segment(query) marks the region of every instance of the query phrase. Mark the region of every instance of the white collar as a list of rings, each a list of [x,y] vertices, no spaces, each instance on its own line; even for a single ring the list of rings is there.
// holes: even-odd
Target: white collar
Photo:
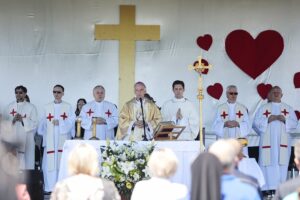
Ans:
[[[177,99],[175,96],[172,100],[174,102],[185,102],[186,100],[186,98],[182,97],[184,98]]]

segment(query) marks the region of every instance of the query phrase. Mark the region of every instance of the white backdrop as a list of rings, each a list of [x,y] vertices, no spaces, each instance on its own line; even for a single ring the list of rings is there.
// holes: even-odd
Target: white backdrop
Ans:
[[[247,106],[252,116],[259,105],[263,103],[256,90],[256,86],[263,82],[281,86],[284,93],[283,100],[300,111],[300,96],[299,89],[295,89],[293,82],[294,73],[299,72],[300,36],[299,15],[300,5],[300,0],[225,0],[130,0],[26,0],[0,0],[0,89],[1,93],[0,102],[1,111],[10,101],[14,100],[14,87],[21,84],[27,87],[32,102],[40,111],[43,105],[52,100],[52,85],[59,83],[65,86],[65,100],[75,105],[77,99],[81,97],[92,100],[92,88],[97,84],[102,84],[106,89],[106,99],[118,104],[118,41],[94,41],[94,24],[119,24],[119,4],[131,4],[136,5],[136,24],[142,24],[161,25],[161,40],[156,42],[146,41],[137,41],[136,68],[136,81],[140,80],[146,83],[149,92],[157,101],[158,106],[173,96],[171,89],[172,82],[177,79],[185,81],[186,85],[185,96],[199,105],[197,101],[197,73],[188,71],[187,66],[193,63],[200,54],[200,49],[195,42],[197,37],[208,33],[213,36],[213,44],[209,51],[202,54],[214,67],[204,79],[205,88],[219,81],[225,89],[228,84],[236,84],[239,88],[239,95],[238,100]],[[284,51],[277,61],[264,73],[254,80],[237,68],[225,53],[225,38],[232,30],[243,29],[249,32],[254,37],[264,30],[272,29],[280,32],[284,39],[285,45]],[[226,100],[224,93],[220,100],[216,100],[207,95],[205,90],[204,109],[204,123],[207,131],[211,131],[211,126],[217,105]]]

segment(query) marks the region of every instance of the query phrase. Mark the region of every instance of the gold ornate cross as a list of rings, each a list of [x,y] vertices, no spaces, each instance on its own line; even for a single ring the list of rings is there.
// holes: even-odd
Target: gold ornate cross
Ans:
[[[120,25],[95,25],[95,32],[94,32],[96,40],[119,40],[120,44],[119,51],[119,108],[120,107],[133,96],[133,86],[135,82],[135,41],[142,40],[160,40],[160,25],[135,25],[135,5],[120,5]]]

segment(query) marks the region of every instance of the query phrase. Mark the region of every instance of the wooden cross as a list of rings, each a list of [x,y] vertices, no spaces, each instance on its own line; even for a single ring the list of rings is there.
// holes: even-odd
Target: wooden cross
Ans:
[[[160,40],[160,25],[135,25],[135,5],[120,5],[120,25],[95,25],[95,40],[119,40],[120,44],[119,53],[119,107],[121,107],[124,103],[132,98],[133,92],[133,86],[135,82],[135,41],[140,40]]]

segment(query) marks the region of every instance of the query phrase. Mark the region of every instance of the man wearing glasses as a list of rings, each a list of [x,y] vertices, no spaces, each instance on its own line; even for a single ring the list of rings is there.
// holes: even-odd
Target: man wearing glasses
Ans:
[[[19,141],[19,145],[17,154],[20,164],[20,169],[34,169],[35,157],[35,146],[34,137],[38,124],[38,119],[36,107],[32,104],[24,100],[27,93],[27,88],[21,85],[15,88],[15,93],[16,101],[11,102],[7,107],[6,112],[5,110],[6,119],[12,122],[12,124],[15,128],[16,133]]]
[[[43,136],[43,144],[44,148],[43,163],[42,163],[44,178],[45,188],[45,192],[51,192],[56,184],[59,170],[60,163],[60,159],[63,149],[63,145],[66,140],[71,138],[71,131],[74,125],[75,119],[75,115],[70,103],[61,100],[64,94],[64,87],[61,85],[55,85],[53,88],[54,101],[50,102],[45,106],[41,121],[38,128],[38,133]]]
[[[281,99],[283,95],[280,87],[274,86],[271,90],[269,95],[270,102],[263,105],[259,108],[255,115],[253,123],[253,128],[260,136],[259,159],[259,164],[261,168],[264,175],[266,181],[266,185],[261,189],[266,190],[275,190],[279,184],[285,181],[287,177],[287,173],[291,150],[291,140],[290,133],[296,129],[298,120],[294,111],[292,107],[282,102]]]
[[[213,125],[213,129],[218,138],[246,138],[249,133],[251,129],[251,125],[250,122],[247,108],[243,105],[237,102],[238,91],[236,85],[229,85],[226,90],[227,102],[222,104],[218,107],[217,111]],[[248,152],[247,148],[243,148],[243,153],[248,156]]]

